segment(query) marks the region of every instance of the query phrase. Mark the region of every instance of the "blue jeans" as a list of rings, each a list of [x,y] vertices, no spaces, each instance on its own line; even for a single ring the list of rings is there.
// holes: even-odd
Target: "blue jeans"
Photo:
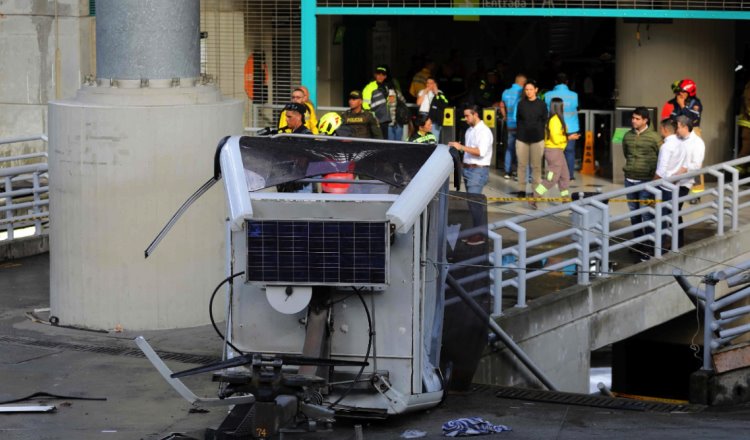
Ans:
[[[402,141],[403,133],[403,126],[401,125],[395,124],[397,125],[388,125],[387,138],[389,140]]]
[[[463,168],[463,174],[465,186],[468,193],[472,193],[481,194],[484,186],[486,185],[489,179],[489,167],[479,167],[477,168]]]
[[[516,153],[516,129],[511,129],[513,130],[508,130],[506,151],[505,152],[504,165],[504,169],[506,174],[511,174],[512,170],[512,163],[517,162]],[[528,172],[527,175],[531,175]]]
[[[628,205],[629,211],[633,211],[649,205],[644,203],[638,202],[638,200],[652,200],[653,198],[652,194],[644,189],[636,192],[627,193]],[[652,219],[654,216],[649,213],[630,215],[630,220],[632,225],[637,225]],[[634,230],[632,235],[636,238],[652,232],[652,228],[648,227],[644,227],[639,229]],[[640,181],[631,181],[627,179],[625,181],[625,187],[627,188],[647,182],[646,180]]]
[[[569,139],[567,143],[566,147],[564,151],[565,157],[569,171],[570,180],[575,179],[574,175],[575,163],[575,149],[577,140]],[[573,132],[569,134],[574,134]]]
[[[479,167],[475,168],[463,168],[463,174],[465,186],[468,193],[481,194],[484,186],[486,185],[489,179],[489,167]],[[481,204],[470,201],[468,203],[474,226],[478,226],[482,224],[482,221],[484,208]]]

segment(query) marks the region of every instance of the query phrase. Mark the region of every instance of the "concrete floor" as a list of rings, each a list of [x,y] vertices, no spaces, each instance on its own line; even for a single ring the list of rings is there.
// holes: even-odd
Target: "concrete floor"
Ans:
[[[56,327],[30,321],[24,314],[37,308],[48,307],[49,289],[49,260],[47,254],[0,263],[0,400],[17,398],[41,391],[70,396],[106,397],[106,401],[36,399],[23,403],[30,404],[45,402],[57,406],[56,412],[47,414],[0,414],[0,438],[5,440],[130,439],[164,439],[174,432],[198,436],[205,428],[217,426],[226,415],[224,410],[215,408],[205,413],[191,413],[189,404],[178,396],[161,378],[146,359],[137,357],[96,352],[97,348],[121,349],[134,347],[132,340],[137,335],[128,333],[100,333]],[[450,395],[443,405],[432,410],[393,418],[382,422],[362,422],[365,440],[394,439],[409,429],[424,431],[429,439],[442,438],[441,423],[460,417],[479,416],[493,423],[510,426],[514,431],[494,435],[517,439],[567,438],[658,439],[677,439],[692,438],[711,439],[746,438],[750,425],[750,406],[726,409],[708,409],[692,413],[639,412],[498,398],[486,387],[474,392]],[[144,333],[155,349],[194,355],[219,356],[219,341],[208,325],[194,328]],[[354,438],[353,421],[339,421],[329,433],[288,435],[284,438],[317,439],[330,438],[345,439]],[[213,398],[217,387],[208,377],[196,376],[185,381],[197,394]],[[174,371],[190,368],[196,364],[167,362]]]

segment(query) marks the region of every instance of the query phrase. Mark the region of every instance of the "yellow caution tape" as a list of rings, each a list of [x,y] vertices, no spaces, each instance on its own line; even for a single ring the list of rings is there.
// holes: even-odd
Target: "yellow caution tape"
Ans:
[[[570,197],[559,197],[555,198],[545,197],[487,197],[487,200],[491,202],[521,202],[525,201],[542,202],[570,202],[574,200]],[[654,199],[636,199],[632,200],[626,199],[608,199],[607,202],[617,202],[621,203],[634,202],[645,204],[654,204],[662,202],[662,200]]]

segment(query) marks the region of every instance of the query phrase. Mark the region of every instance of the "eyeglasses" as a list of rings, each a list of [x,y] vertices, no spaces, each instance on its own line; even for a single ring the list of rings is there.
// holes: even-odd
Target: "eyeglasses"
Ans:
[[[302,95],[292,95],[292,99],[302,99],[305,97]]]

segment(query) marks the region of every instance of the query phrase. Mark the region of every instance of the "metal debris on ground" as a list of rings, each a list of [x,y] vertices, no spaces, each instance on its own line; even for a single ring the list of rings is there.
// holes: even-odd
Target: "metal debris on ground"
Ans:
[[[28,405],[24,406],[0,406],[0,413],[42,413],[53,412],[56,410],[56,406],[47,405]]]

